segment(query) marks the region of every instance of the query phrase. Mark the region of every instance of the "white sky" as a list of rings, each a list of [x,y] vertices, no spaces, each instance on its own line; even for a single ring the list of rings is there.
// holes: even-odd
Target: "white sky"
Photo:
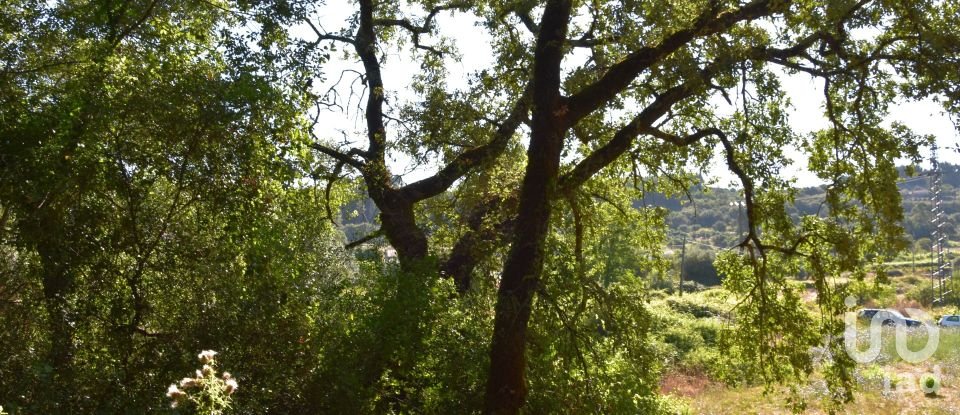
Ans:
[[[466,88],[466,77],[474,71],[494,65],[488,34],[485,29],[476,26],[474,18],[463,12],[453,16],[449,11],[438,15],[435,23],[443,34],[448,37],[459,53],[457,58],[447,58],[448,80],[451,88]],[[934,135],[940,148],[940,160],[960,165],[960,154],[950,149],[960,142],[955,126],[938,105],[930,101],[900,103],[892,112],[887,121],[899,121],[917,133]],[[806,133],[827,127],[828,123],[823,114],[823,82],[806,75],[784,75],[780,79],[793,105],[790,120],[791,127],[799,133]],[[346,117],[341,111],[321,113],[317,134],[322,138],[329,138],[339,142],[345,137],[365,147],[361,138],[365,136],[362,114],[358,109],[358,96],[353,96],[350,102],[352,108]],[[408,51],[388,50],[388,59],[382,70],[387,97],[398,105],[400,100],[412,98],[408,93],[411,77],[421,69],[412,59]],[[326,14],[319,19],[323,29],[332,32],[338,31],[353,11],[349,4],[340,3],[335,5],[329,4],[322,9]],[[432,175],[438,166],[412,167],[406,158],[401,156],[389,161],[394,172],[403,175],[404,181],[410,182]],[[342,54],[335,54],[325,68],[326,81],[316,86],[324,90],[337,81],[343,69],[362,70],[359,62],[342,60]],[[808,186],[820,184],[812,174],[806,171],[806,157],[799,151],[788,151],[795,156],[795,163],[783,173],[797,178],[797,185]],[[734,181],[718,156],[712,169],[718,180],[717,185],[725,187]],[[349,94],[349,84],[357,75],[346,72],[340,93],[344,103]],[[306,26],[295,29],[308,39],[314,39],[314,34]],[[424,44],[434,44],[437,40],[425,37],[420,41]],[[355,86],[358,95],[363,89],[359,82]],[[345,50],[350,45],[338,44],[338,49]]]

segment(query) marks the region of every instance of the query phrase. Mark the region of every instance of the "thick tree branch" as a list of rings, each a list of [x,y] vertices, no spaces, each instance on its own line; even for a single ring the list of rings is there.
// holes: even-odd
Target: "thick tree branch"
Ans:
[[[527,29],[529,32],[535,36],[538,35],[540,28],[530,15],[530,10],[518,10],[514,12],[521,22]]]
[[[502,153],[519,126],[527,117],[530,105],[531,88],[529,85],[517,101],[505,120],[498,126],[491,141],[483,145],[469,149],[460,154],[433,176],[424,179],[407,185],[400,189],[403,196],[408,200],[416,202],[432,197],[448,189],[451,185],[477,166],[487,164]]]
[[[314,142],[310,144],[310,147],[322,153],[327,155],[341,163],[344,163],[358,169],[362,169],[365,166],[363,162],[353,157],[354,155],[358,155],[363,152],[358,149],[351,149],[348,153],[344,153],[338,150],[331,148],[319,143]]]
[[[585,277],[586,268],[584,254],[584,227],[583,214],[578,203],[577,196],[574,192],[566,195],[566,199],[570,207],[574,221],[574,257],[577,276],[581,278]]]
[[[600,39],[593,37],[593,28],[591,25],[591,29],[585,33],[579,38],[573,39],[568,39],[564,42],[571,47],[587,48],[618,41],[619,37],[613,36]],[[539,33],[539,26],[530,15],[530,10],[517,10],[514,13],[525,27],[535,36]]]
[[[345,249],[352,249],[365,243],[369,241],[377,238],[383,236],[384,233],[382,229],[379,229],[359,239],[349,243],[345,244]]]
[[[454,10],[463,10],[469,8],[472,4],[466,1],[458,1],[436,6],[431,8],[427,16],[424,20],[424,23],[418,26],[413,24],[407,19],[376,19],[373,25],[380,26],[399,26],[417,35],[430,32],[432,30],[433,22],[437,14],[443,11]]]
[[[506,211],[515,211],[517,201],[515,195],[505,199],[498,197],[487,200],[476,205],[467,217],[467,231],[458,239],[441,269],[443,275],[453,279],[459,293],[463,294],[469,291],[472,285],[472,273],[481,260],[488,255],[493,248],[501,246],[515,225],[516,216],[511,214],[491,226],[483,226],[489,216],[506,205]]]
[[[566,112],[560,91],[563,82],[561,66],[564,54],[563,44],[568,30],[573,2],[569,0],[553,0],[546,3],[534,50],[532,78],[532,113],[530,143],[527,150],[528,160],[519,194],[517,223],[497,291],[493,335],[490,347],[490,360],[483,414],[519,414],[527,392],[525,374],[526,364],[527,327],[532,311],[533,299],[540,284],[540,277],[543,269],[546,238],[549,231],[551,204],[550,200],[556,190],[564,139],[567,131]]]
[[[350,38],[343,36],[322,32],[310,19],[306,18],[301,20],[306,23],[316,35],[318,39],[313,43],[318,43],[324,40],[337,41],[347,43],[353,45],[355,44],[355,39]]]
[[[340,179],[342,170],[345,163],[343,161],[339,161],[336,165],[327,182],[324,189],[325,209],[328,221],[334,226],[338,226],[333,216],[332,208],[330,202],[332,189],[335,182]]]
[[[741,247],[748,247],[752,242],[754,247],[760,250],[761,255],[763,255],[763,246],[759,239],[757,228],[756,211],[754,201],[754,187],[753,180],[745,171],[736,158],[735,149],[724,132],[717,131],[717,135],[724,147],[726,163],[729,170],[737,176],[743,186],[748,228],[748,233],[742,241],[736,246]]]
[[[365,116],[367,126],[368,146],[366,157],[374,163],[380,165],[385,164],[386,134],[383,115],[383,105],[385,97],[385,93],[380,64],[377,54],[376,38],[374,30],[374,0],[360,0],[359,25],[353,46],[363,65],[367,83],[368,93]],[[389,184],[390,178],[384,169],[378,176],[388,176],[379,178],[382,183]]]
[[[628,150],[637,136],[650,129],[652,124],[678,102],[692,95],[698,90],[697,85],[701,85],[699,79],[689,81],[669,89],[658,97],[629,123],[616,132],[611,140],[587,156],[576,165],[573,170],[562,176],[559,183],[560,193],[566,193],[577,188],[602,169],[617,159]]]
[[[643,72],[663,58],[697,38],[722,32],[741,22],[752,20],[773,14],[772,0],[756,0],[738,9],[719,13],[714,3],[695,20],[691,27],[674,33],[655,46],[642,48],[628,55],[625,59],[614,65],[597,81],[585,87],[568,99],[569,114],[568,123],[573,124],[602,106],[624,90]]]
[[[767,59],[785,59],[799,55],[803,53],[817,42],[832,37],[827,32],[818,31],[807,36],[797,41],[795,45],[787,48],[767,48],[757,49],[757,52]]]
[[[641,132],[655,137],[679,147],[687,146],[697,142],[703,138],[712,135],[719,135],[723,133],[718,129],[713,127],[699,130],[689,135],[683,137],[664,132],[654,127],[643,128]]]
[[[420,44],[420,35],[431,32],[433,28],[433,22],[437,14],[443,11],[452,10],[462,10],[470,7],[471,3],[464,1],[459,1],[433,7],[430,11],[422,24],[418,26],[414,24],[408,19],[377,19],[372,23],[377,26],[394,26],[403,28],[410,32],[413,43],[415,48],[422,49],[438,55],[443,55],[441,51],[433,47]]]
[[[649,134],[676,145],[689,145],[709,135],[716,135],[720,131],[712,128],[698,131],[686,137],[680,137],[667,134],[654,127],[654,122],[668,112],[677,103],[709,87],[712,78],[722,70],[736,64],[738,60],[733,60],[713,62],[700,72],[699,76],[669,89],[660,95],[629,123],[616,132],[611,140],[590,154],[560,179],[560,188],[562,192],[567,192],[579,186],[603,168],[617,159],[629,149],[638,134]],[[758,48],[749,53],[743,59],[767,60],[775,58],[784,59],[801,54],[824,35],[814,34],[800,40],[796,45],[788,48]]]

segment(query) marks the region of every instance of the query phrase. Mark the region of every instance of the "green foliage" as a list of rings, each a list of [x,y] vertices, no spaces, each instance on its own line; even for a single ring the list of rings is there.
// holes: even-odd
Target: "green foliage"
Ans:
[[[820,341],[815,331],[810,329],[816,325],[811,314],[801,305],[798,290],[784,281],[785,275],[757,275],[761,269],[744,258],[732,253],[719,257],[717,266],[727,276],[723,285],[735,295],[744,297],[744,302],[737,307],[738,327],[722,340],[729,356],[734,356],[747,365],[746,372],[747,378],[740,380],[749,383],[753,377],[767,382],[774,381],[780,382],[802,379],[814,369],[808,355],[810,348],[818,346]],[[771,289],[767,284],[774,284]]]
[[[709,297],[705,295],[686,295],[688,296],[673,297],[666,299],[665,303],[672,309],[680,313],[686,313],[698,318],[717,317],[725,314],[731,306],[719,299]]]
[[[23,19],[13,31],[16,41],[3,43],[11,63],[0,76],[1,99],[0,196],[3,268],[2,321],[5,326],[23,328],[2,335],[0,348],[10,359],[0,384],[0,398],[18,413],[150,412],[166,406],[155,382],[189,367],[179,356],[204,344],[229,352],[230,366],[254,380],[246,385],[256,393],[235,406],[242,410],[282,410],[299,392],[297,379],[314,368],[318,353],[317,342],[309,343],[323,327],[324,294],[351,276],[338,236],[317,210],[317,193],[295,187],[310,159],[304,152],[297,96],[270,82],[255,69],[232,66],[230,27],[235,21],[214,4],[144,4],[125,2],[99,2],[98,7],[70,2],[5,5]]]
[[[896,299],[896,288],[890,284],[877,281],[856,280],[850,282],[848,286],[849,293],[857,299],[858,304],[873,305],[879,308],[892,307]],[[913,295],[923,294],[920,291]]]
[[[308,407],[318,411],[337,413],[405,413],[413,411],[436,413],[461,412],[479,407],[486,363],[481,350],[490,334],[490,321],[482,318],[482,310],[489,310],[492,305],[482,296],[458,297],[451,281],[434,278],[429,264],[424,264],[420,270],[400,271],[390,264],[362,263],[361,281],[366,281],[341,297],[339,306],[330,312],[343,319],[336,335],[325,337],[324,359],[307,383]],[[343,309],[348,304],[354,305],[349,309]]]
[[[905,294],[905,298],[911,301],[913,301],[925,307],[930,307],[933,303],[934,299],[937,294],[935,289],[929,281],[923,281],[925,282],[912,286]]]
[[[686,254],[684,259],[683,272],[685,279],[691,281],[707,286],[715,286],[721,284],[721,278],[713,264],[714,260],[714,255],[707,251],[696,247],[691,247]]]
[[[654,351],[646,339],[650,331],[651,317],[643,305],[642,292],[636,289],[643,283],[636,279],[622,279],[605,287],[577,276],[560,272],[555,277],[555,289],[543,294],[534,311],[537,323],[531,326],[529,376],[531,392],[529,407],[533,412],[586,411],[596,408],[609,413],[651,412],[665,404],[652,393],[657,389],[659,365]]]
[[[685,294],[681,297],[671,296],[659,301],[651,301],[654,338],[658,344],[658,354],[667,359],[667,367],[677,370],[706,375],[713,379],[733,384],[753,383],[745,377],[748,363],[728,353],[726,342],[736,329],[732,322],[735,318],[733,304],[729,302],[728,293],[721,289],[711,289],[695,294]]]
[[[434,2],[371,3],[377,59],[409,55],[420,67],[406,92],[379,85],[358,100],[387,99],[390,130],[369,132],[370,148],[355,147],[346,132],[341,159],[318,158],[316,143],[340,134],[311,119],[323,108],[355,107],[353,90],[345,104],[335,88],[322,92],[332,52],[352,61],[359,23],[357,14],[332,32],[314,22],[329,11],[324,2],[250,1],[29,1],[0,3],[0,286],[0,400],[14,413],[148,413],[169,410],[157,383],[195,367],[186,351],[212,346],[245,385],[234,401],[213,365],[176,389],[197,389],[181,397],[212,414],[229,405],[237,413],[473,413],[481,409],[500,271],[527,159],[526,126],[508,131],[500,152],[473,162],[466,173],[443,176],[448,188],[409,207],[434,256],[398,267],[368,246],[349,253],[343,244],[377,228],[377,211],[363,193],[394,203],[407,201],[369,185],[398,182],[381,159],[362,172],[352,164],[373,160],[376,145],[419,166],[450,163],[489,144],[532,76],[536,19],[543,8],[535,2],[467,2],[455,8],[477,21],[476,34],[487,34],[497,63],[455,82],[448,58],[459,58],[435,16],[448,17]],[[559,68],[564,106],[553,116],[564,122],[574,97],[627,66],[643,67],[564,132],[554,179],[566,187],[579,167],[600,166],[579,185],[554,189],[541,209],[552,219],[545,243],[545,270],[536,290],[527,342],[528,412],[654,413],[684,411],[676,400],[658,396],[660,373],[671,364],[733,383],[796,382],[821,369],[838,401],[850,399],[851,367],[839,339],[844,296],[852,293],[862,304],[891,305],[896,295],[880,276],[867,282],[868,265],[888,262],[910,244],[927,250],[928,206],[901,198],[897,160],[916,162],[929,140],[885,119],[897,99],[937,97],[947,110],[957,114],[957,2],[755,2],[741,15],[739,2],[677,2],[578,2],[565,52],[590,49]],[[803,135],[791,128],[783,70],[822,78],[827,127]],[[490,232],[475,245],[480,257],[470,292],[459,293],[437,265],[471,227]],[[799,190],[784,175],[794,158],[791,149],[809,154],[809,169],[829,185]],[[734,189],[712,188],[701,179],[720,154],[739,181]],[[680,271],[667,251],[679,234],[688,237],[692,247]],[[815,313],[808,308],[793,280],[803,274],[817,293]],[[467,224],[472,209],[496,201],[477,227]],[[678,271],[687,277],[680,297],[668,297]],[[930,292],[920,287],[906,296],[924,303]],[[375,79],[368,57],[359,81]],[[683,138],[709,128],[725,133]],[[833,357],[816,363],[811,349]],[[599,165],[591,155],[613,155]],[[724,290],[703,289],[722,281]]]

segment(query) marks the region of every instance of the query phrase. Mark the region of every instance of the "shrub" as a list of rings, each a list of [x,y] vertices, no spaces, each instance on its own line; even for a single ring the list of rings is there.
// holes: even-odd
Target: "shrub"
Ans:
[[[648,288],[651,290],[660,291],[664,292],[668,294],[674,294],[676,290],[676,279],[667,278],[657,275],[650,279]]]
[[[666,304],[672,309],[678,312],[692,315],[693,317],[700,318],[714,317],[722,314],[724,311],[716,301],[706,301],[703,296],[692,297],[671,297],[666,300]]]
[[[723,361],[721,352],[717,349],[712,347],[702,347],[694,350],[686,355],[681,363],[682,367],[692,371],[705,373],[715,379],[720,379],[722,373]]]
[[[910,275],[905,277],[901,280],[901,281],[906,284],[913,285],[919,284],[921,279],[914,275]]]
[[[683,292],[688,293],[693,293],[700,292],[706,289],[706,286],[696,281],[683,281],[682,286]]]
[[[850,293],[858,299],[858,303],[868,306],[874,306],[882,308],[890,306],[896,301],[896,290],[890,285],[864,281],[852,281],[849,285]]]
[[[667,298],[669,295],[666,291],[662,290],[650,290],[647,292],[647,296],[649,300],[661,300]]]
[[[697,248],[691,248],[687,253],[683,266],[684,282],[687,280],[696,282],[706,286],[713,286],[720,285],[722,279],[713,264],[714,258],[713,254],[705,250]]]
[[[923,306],[930,306],[936,294],[934,287],[928,283],[926,284],[918,285],[911,288],[906,292],[905,297],[908,300],[914,301]]]
[[[886,275],[890,277],[899,277],[904,275],[904,272],[898,269],[891,269],[893,270],[888,270],[886,271]]]
[[[685,355],[691,351],[704,345],[704,340],[697,332],[689,327],[679,326],[669,328],[662,334],[665,342],[674,346],[679,351],[680,355]]]
[[[693,324],[693,328],[698,335],[702,338],[705,345],[714,347],[717,345],[721,332],[721,325],[713,319],[699,319]]]
[[[883,387],[884,379],[891,377],[879,364],[872,364],[867,366],[859,368],[855,371],[855,379],[865,389],[871,388],[878,389]]]

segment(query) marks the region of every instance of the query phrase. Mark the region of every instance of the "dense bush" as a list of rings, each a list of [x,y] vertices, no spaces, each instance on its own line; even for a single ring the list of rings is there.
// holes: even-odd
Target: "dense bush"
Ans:
[[[651,302],[651,314],[653,321],[653,331],[660,345],[658,350],[667,358],[668,366],[676,370],[686,370],[705,374],[717,380],[726,381],[735,381],[741,378],[742,362],[738,362],[736,358],[725,353],[721,340],[728,335],[731,328],[729,309],[733,306],[726,301],[726,295],[723,290],[713,289],[696,294],[670,297]]]
[[[930,281],[926,281],[926,282],[916,285],[910,287],[905,294],[905,299],[918,303],[923,306],[928,307],[933,304],[933,300],[937,293]]]
[[[722,279],[713,264],[714,256],[708,251],[694,247],[689,249],[684,260],[683,274],[686,281],[692,281],[705,286],[716,286],[722,284]]]
[[[719,316],[725,313],[731,306],[718,299],[712,298],[707,295],[685,295],[667,298],[664,303],[672,309],[678,312],[691,315],[696,318],[713,317]]]
[[[890,284],[886,284],[873,281],[855,280],[848,284],[849,293],[857,299],[857,303],[865,306],[884,307],[892,306],[896,300],[896,289]]]

